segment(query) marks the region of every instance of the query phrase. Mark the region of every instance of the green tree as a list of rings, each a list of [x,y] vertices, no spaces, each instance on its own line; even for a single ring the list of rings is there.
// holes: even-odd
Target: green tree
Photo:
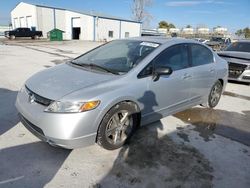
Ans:
[[[244,34],[242,29],[237,30],[235,33],[237,36],[242,36]]]
[[[175,25],[171,23],[169,23],[165,21],[160,21],[158,25],[159,25],[159,28],[165,28],[169,30],[171,28],[175,28]]]
[[[235,34],[239,36],[244,36],[246,38],[250,38],[250,30],[247,26],[246,28],[237,30]]]
[[[247,27],[243,29],[243,32],[245,36],[245,38],[250,38],[250,29]]]
[[[160,21],[158,25],[159,25],[159,28],[168,28],[169,24],[165,21]]]
[[[172,28],[176,28],[174,24],[170,23],[169,25],[169,29]]]
[[[192,28],[192,26],[191,25],[187,25],[186,28]]]

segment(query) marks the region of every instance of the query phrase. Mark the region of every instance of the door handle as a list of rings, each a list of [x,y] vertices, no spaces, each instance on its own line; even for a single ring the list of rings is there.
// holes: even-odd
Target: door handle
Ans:
[[[182,79],[188,79],[192,77],[192,76],[188,74],[184,74],[182,77]]]

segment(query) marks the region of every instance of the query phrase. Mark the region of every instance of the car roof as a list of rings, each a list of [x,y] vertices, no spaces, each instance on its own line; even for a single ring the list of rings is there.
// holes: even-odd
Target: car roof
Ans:
[[[162,44],[173,42],[181,43],[182,41],[183,43],[187,42],[200,43],[196,41],[191,39],[179,38],[180,37],[169,38],[162,36],[145,36],[141,37],[134,37],[127,39],[124,40],[136,40],[148,42],[152,42]]]

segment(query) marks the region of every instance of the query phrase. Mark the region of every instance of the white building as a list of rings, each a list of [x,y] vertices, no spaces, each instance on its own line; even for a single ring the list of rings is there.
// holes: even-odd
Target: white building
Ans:
[[[41,5],[36,5],[20,2],[11,12],[11,17],[13,29],[20,27],[27,27],[42,31],[44,36],[47,37],[47,33],[51,30],[55,28],[59,29],[64,31],[64,39],[69,40],[73,39],[88,40],[97,41],[110,40],[128,37],[135,37],[141,35],[141,23],[130,20],[118,18],[97,13],[89,12],[78,12],[60,8],[52,7]]]
[[[198,28],[197,31],[198,34],[209,34],[209,28],[207,28],[203,27],[205,28]]]
[[[194,34],[194,29],[192,28],[183,28],[182,31],[183,34],[191,35]]]
[[[169,29],[169,33],[173,34],[171,33],[176,33],[176,34],[180,33],[180,29],[176,28],[171,28]]]
[[[215,29],[214,27],[214,33],[217,34],[223,35],[227,34],[227,30],[228,32],[227,28],[220,27],[216,27]]]

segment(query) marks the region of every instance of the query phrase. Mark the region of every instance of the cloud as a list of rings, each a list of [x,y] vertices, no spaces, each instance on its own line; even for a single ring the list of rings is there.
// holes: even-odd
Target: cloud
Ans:
[[[200,10],[194,10],[190,11],[187,12],[191,13],[202,14],[214,14],[215,12],[214,11]]]
[[[193,0],[187,0],[183,1],[171,1],[166,3],[166,6],[177,7],[190,6],[194,6],[202,4],[224,4],[224,2],[223,1],[207,0],[202,1],[200,0],[201,1],[196,0],[192,1]]]

